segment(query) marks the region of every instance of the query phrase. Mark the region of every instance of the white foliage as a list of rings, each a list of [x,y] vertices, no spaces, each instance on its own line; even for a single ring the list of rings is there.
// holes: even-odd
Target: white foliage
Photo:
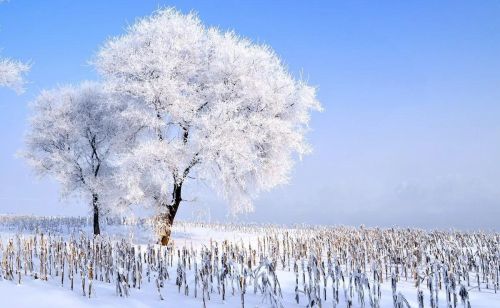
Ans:
[[[24,76],[30,69],[30,65],[14,60],[6,58],[0,58],[0,87],[6,87],[10,88],[15,91],[19,94],[24,92],[24,87],[25,83]],[[5,0],[0,0],[1,5]]]
[[[0,86],[7,87],[12,89],[18,93],[24,92],[24,87],[25,83],[24,76],[30,69],[30,65],[14,60],[6,58],[0,58]]]
[[[194,13],[183,15],[172,9],[165,9],[139,21],[127,29],[126,34],[110,39],[98,53],[95,63],[110,90],[137,98],[122,114],[133,134],[139,132],[136,145],[122,160],[122,174],[119,180],[127,189],[131,202],[145,202],[153,204],[173,204],[173,185],[181,186],[193,178],[204,181],[231,204],[234,212],[252,210],[252,200],[258,193],[287,182],[296,155],[300,156],[311,152],[304,136],[307,131],[310,111],[322,109],[315,96],[315,89],[293,78],[275,53],[268,46],[255,44],[230,32],[222,32],[217,29],[204,27]]]
[[[98,83],[86,82],[77,87],[71,86],[61,87],[54,90],[43,91],[32,105],[33,113],[30,123],[30,129],[26,138],[26,150],[23,154],[30,164],[39,175],[51,175],[62,185],[61,195],[65,197],[73,193],[79,193],[90,199],[94,193],[99,195],[99,199],[111,198],[114,169],[112,160],[118,148],[126,145],[125,140],[120,139],[123,128],[119,126],[122,122],[113,120],[122,109],[121,100],[106,93]]]

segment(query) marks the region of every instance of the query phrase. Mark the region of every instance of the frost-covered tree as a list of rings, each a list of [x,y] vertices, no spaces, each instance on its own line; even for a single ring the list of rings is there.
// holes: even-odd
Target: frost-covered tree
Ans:
[[[182,189],[195,179],[205,182],[228,201],[233,212],[251,211],[252,200],[258,193],[287,182],[295,157],[308,153],[310,149],[305,140],[310,111],[322,109],[315,96],[315,89],[292,77],[276,54],[268,46],[255,44],[232,33],[204,27],[195,14],[184,15],[173,9],[160,10],[129,27],[124,35],[110,39],[99,52],[94,62],[109,88],[117,93],[130,95],[136,99],[123,114],[128,127],[141,130],[136,144],[122,161],[120,183],[127,187],[127,199],[134,203],[148,203],[158,210],[159,231],[163,245],[168,243],[171,225],[183,199]]]
[[[29,71],[30,67],[29,65],[18,61],[6,58],[0,58],[0,86],[7,87],[12,89],[18,93],[22,93],[24,90],[25,81],[23,76]]]
[[[19,61],[0,57],[0,87],[7,87],[12,89],[18,93],[22,93],[24,91],[24,87],[25,83],[24,76],[30,69],[30,65]],[[0,4],[4,1],[0,0]]]
[[[118,148],[126,144],[122,138],[124,129],[119,125],[123,122],[113,120],[123,110],[121,100],[105,92],[98,83],[86,82],[78,86],[68,86],[42,92],[33,104],[33,116],[30,122],[30,129],[26,138],[26,150],[23,155],[38,174],[52,176],[62,185],[61,194],[63,198],[76,194],[85,198],[89,201],[93,215],[94,234],[100,234],[99,216],[103,209],[103,200],[112,199],[114,167],[111,161]]]

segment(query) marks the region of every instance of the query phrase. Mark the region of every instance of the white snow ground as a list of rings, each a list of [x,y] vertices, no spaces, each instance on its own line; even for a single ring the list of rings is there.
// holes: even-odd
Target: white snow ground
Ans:
[[[116,295],[115,285],[98,281],[94,281],[95,292],[91,298],[83,296],[78,284],[75,285],[75,289],[71,291],[67,283],[61,288],[59,279],[50,279],[45,281],[23,278],[21,286],[9,280],[0,281],[0,307],[34,307],[38,308],[51,307],[115,307],[121,305],[125,307],[169,307],[198,308],[203,307],[201,297],[195,298],[191,289],[190,295],[186,296],[178,292],[175,283],[175,268],[170,270],[170,279],[162,290],[164,299],[160,300],[153,281],[144,283],[140,290],[131,287],[129,297],[120,297]],[[255,240],[257,235],[222,231],[199,227],[177,230],[172,234],[177,245],[192,244],[195,248],[208,243],[210,239],[219,240],[242,240],[246,242]],[[294,272],[278,271],[279,279],[283,292],[283,307],[306,307],[306,298],[302,294],[300,303],[296,304],[294,297],[295,277]],[[500,307],[500,293],[496,294],[491,290],[470,290],[470,300],[472,308],[491,308]],[[239,294],[231,295],[229,290],[229,296],[224,303],[216,292],[207,303],[207,307],[241,307]],[[118,237],[132,235],[137,243],[146,243],[150,238],[145,232],[126,227],[122,229],[106,230],[113,233]],[[415,287],[412,282],[400,281],[397,290],[402,292],[412,307],[418,307]],[[252,290],[248,290],[245,299],[246,307],[269,307],[259,295],[254,295]],[[393,307],[390,282],[387,280],[382,286],[382,300],[381,307]],[[446,307],[445,295],[443,291],[440,297],[439,307]],[[12,235],[11,231],[0,232],[0,237],[4,240]],[[342,294],[340,294],[340,304],[336,307],[347,307]],[[323,307],[332,307],[331,298],[323,303]],[[425,306],[429,307],[428,294],[425,293]],[[353,307],[361,307],[358,302],[354,300]],[[458,307],[464,307],[460,301]],[[370,307],[367,302],[364,307]]]

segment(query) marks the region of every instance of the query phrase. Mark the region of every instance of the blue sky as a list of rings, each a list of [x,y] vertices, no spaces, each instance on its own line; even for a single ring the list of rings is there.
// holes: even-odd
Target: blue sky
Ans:
[[[128,24],[162,6],[173,6],[184,12],[195,10],[205,24],[232,30],[255,41],[271,45],[297,77],[301,73],[318,89],[318,96],[326,111],[313,114],[309,139],[314,148],[313,154],[298,162],[290,184],[263,195],[257,200],[255,213],[238,219],[282,223],[307,223],[392,226],[397,225],[431,228],[500,228],[500,43],[500,3],[496,1],[431,1],[425,2],[391,1],[144,1],[33,1],[11,0],[0,4],[0,46],[2,55],[33,62],[27,92],[20,96],[6,89],[0,89],[0,212],[65,215],[88,213],[84,203],[59,201],[57,185],[49,180],[38,181],[24,163],[13,155],[21,148],[28,115],[27,105],[42,89],[98,77],[88,61],[107,38],[121,33]],[[181,210],[181,216],[188,217],[209,208],[213,219],[224,219],[226,211],[224,203],[204,192],[198,202],[186,204]]]

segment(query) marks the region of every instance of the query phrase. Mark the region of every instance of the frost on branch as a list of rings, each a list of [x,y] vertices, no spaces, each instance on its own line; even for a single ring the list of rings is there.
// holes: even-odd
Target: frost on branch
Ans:
[[[18,93],[24,92],[24,87],[25,83],[24,76],[30,69],[30,65],[17,61],[10,59],[4,58],[0,58],[0,86],[10,88]]]
[[[66,197],[72,194],[78,194],[88,200],[94,215],[94,233],[99,234],[98,220],[104,204],[110,204],[114,197],[114,176],[116,167],[112,162],[119,148],[127,145],[127,140],[122,138],[121,132],[125,129],[119,125],[123,122],[115,120],[122,110],[122,100],[105,92],[99,84],[87,82],[77,87],[69,86],[42,92],[33,104],[33,114],[26,140],[26,149],[23,155],[38,174],[42,176],[49,175],[55,178],[61,185],[61,196]]]
[[[24,87],[25,83],[24,76],[30,69],[30,65],[14,60],[7,58],[0,58],[0,87],[6,87],[10,88],[15,91],[19,94],[24,92]],[[4,0],[0,0],[0,4],[5,1]]]
[[[233,212],[244,212],[253,210],[252,200],[261,192],[287,182],[295,159],[311,151],[305,139],[311,110],[320,110],[321,106],[316,99],[314,88],[292,77],[279,58],[269,46],[255,44],[233,33],[205,27],[195,14],[184,15],[172,9],[165,9],[139,21],[127,29],[126,34],[111,39],[100,50],[94,62],[109,89],[117,93],[129,95],[135,99],[122,114],[127,127],[136,135],[136,144],[122,156],[120,182],[125,187],[131,202],[151,204],[169,217],[168,226],[172,222],[182,198],[182,188],[195,180],[204,182],[230,203]]]

